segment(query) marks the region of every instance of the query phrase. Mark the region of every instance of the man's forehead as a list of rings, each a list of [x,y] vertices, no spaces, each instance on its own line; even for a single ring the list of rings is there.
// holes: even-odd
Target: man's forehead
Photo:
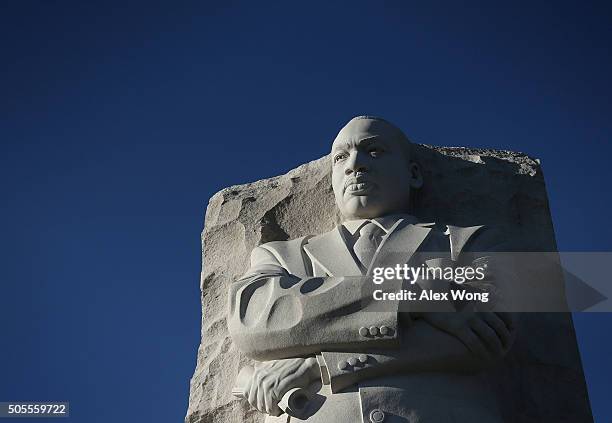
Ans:
[[[390,140],[395,141],[404,137],[402,133],[398,128],[383,120],[363,118],[358,118],[352,120],[345,126],[339,132],[333,143],[332,148],[348,143],[357,143],[361,141],[368,140],[372,141],[377,140],[386,141]]]

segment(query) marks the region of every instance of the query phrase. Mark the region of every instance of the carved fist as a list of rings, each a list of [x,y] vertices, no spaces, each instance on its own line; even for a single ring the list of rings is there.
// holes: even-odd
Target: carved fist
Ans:
[[[245,389],[248,401],[252,406],[261,412],[276,416],[282,415],[283,411],[278,407],[278,403],[286,392],[294,388],[306,388],[315,380],[320,379],[320,370],[316,358],[312,357],[308,358],[298,358],[261,362],[255,365],[254,372],[248,386]]]

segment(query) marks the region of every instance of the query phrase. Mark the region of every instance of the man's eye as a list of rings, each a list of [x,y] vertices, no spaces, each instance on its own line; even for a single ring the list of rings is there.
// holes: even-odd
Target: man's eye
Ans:
[[[346,153],[340,153],[334,156],[334,163],[339,162],[337,161],[344,160],[348,155]]]
[[[375,157],[379,156],[383,151],[382,149],[378,148],[372,148],[368,150],[368,153],[371,155],[369,156]]]

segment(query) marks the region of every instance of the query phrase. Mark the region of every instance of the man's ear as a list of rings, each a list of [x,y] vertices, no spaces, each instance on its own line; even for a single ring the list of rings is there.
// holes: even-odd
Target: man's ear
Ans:
[[[409,164],[410,180],[410,184],[411,188],[418,189],[422,188],[423,182],[423,177],[421,172],[420,167],[416,162],[412,162]]]

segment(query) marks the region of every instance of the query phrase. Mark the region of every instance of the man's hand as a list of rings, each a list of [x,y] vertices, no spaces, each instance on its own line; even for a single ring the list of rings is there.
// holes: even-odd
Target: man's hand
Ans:
[[[250,383],[245,389],[247,393],[247,398],[251,406],[262,412],[275,416],[280,416],[283,412],[278,406],[278,403],[282,398],[285,393],[294,388],[306,388],[315,380],[320,379],[320,369],[315,357],[308,358],[298,358],[261,362],[256,365]]]
[[[437,313],[423,313],[419,316],[435,327],[454,336],[463,342],[469,350],[482,360],[491,361],[502,357],[509,349],[515,339],[515,327],[510,314],[506,313],[463,311],[459,312]]]

